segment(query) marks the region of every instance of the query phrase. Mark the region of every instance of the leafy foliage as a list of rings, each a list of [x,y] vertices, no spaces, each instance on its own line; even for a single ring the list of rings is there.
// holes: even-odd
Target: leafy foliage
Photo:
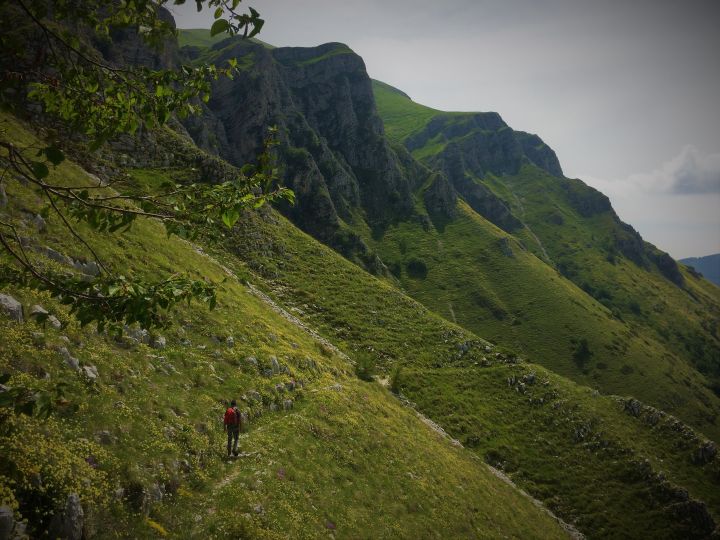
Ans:
[[[592,356],[593,354],[589,347],[588,342],[586,338],[581,338],[578,343],[574,352],[573,353],[573,360],[576,364],[582,368],[586,363]]]
[[[376,360],[374,356],[363,354],[357,354],[356,361],[355,372],[358,378],[367,382],[373,382],[376,370]]]
[[[400,364],[396,364],[392,372],[390,380],[390,387],[391,391],[395,394],[399,394],[401,389],[402,377],[402,367]]]
[[[0,377],[0,385],[3,385],[3,389],[0,393],[0,408],[11,408],[17,414],[32,415],[39,418],[46,418],[55,410],[59,408],[77,410],[78,405],[70,402],[65,396],[66,384],[61,382],[55,384],[51,390],[34,390],[23,385],[4,386],[10,379],[9,373],[2,373]]]
[[[2,76],[0,80],[0,104],[3,108],[24,109],[29,101],[41,105],[45,117],[59,121],[62,131],[83,136],[91,151],[120,135],[163,126],[173,115],[181,117],[198,112],[200,101],[209,101],[211,81],[223,76],[232,78],[238,63],[231,59],[226,67],[204,65],[155,70],[142,65],[113,65],[105,60],[94,45],[109,39],[120,29],[136,32],[146,46],[160,50],[176,32],[160,11],[167,1],[105,2],[18,0],[9,4],[0,43],[3,48]],[[219,185],[167,183],[159,193],[143,196],[113,191],[102,185],[72,184],[51,173],[65,162],[65,153],[58,141],[44,146],[18,146],[9,133],[0,132],[0,164],[13,173],[9,180],[28,183],[47,204],[41,215],[56,214],[69,232],[85,246],[103,273],[92,283],[41,267],[28,257],[12,222],[0,221],[0,242],[14,263],[2,265],[0,283],[11,283],[47,290],[71,308],[82,324],[97,322],[99,326],[139,323],[146,328],[165,325],[164,313],[179,301],[195,299],[215,305],[214,284],[175,275],[153,282],[111,274],[71,221],[82,222],[101,233],[125,233],[138,217],[159,219],[165,224],[166,232],[190,239],[195,238],[200,227],[221,222],[230,229],[245,208],[256,208],[276,198],[292,199],[292,192],[276,185],[277,174],[272,154],[276,132],[271,128],[256,167],[245,167],[234,180]],[[255,36],[265,23],[256,10],[238,13],[239,0],[197,0],[196,7],[214,9],[215,22],[210,34]],[[36,37],[36,55],[28,55],[28,43]]]

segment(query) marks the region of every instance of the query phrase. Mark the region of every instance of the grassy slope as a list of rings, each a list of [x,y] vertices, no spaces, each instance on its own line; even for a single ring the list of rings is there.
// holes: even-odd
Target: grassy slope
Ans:
[[[273,311],[233,276],[222,284],[217,308],[210,312],[199,306],[181,307],[175,315],[177,326],[165,332],[169,346],[161,352],[140,344],[126,348],[88,328],[81,329],[61,306],[45,295],[25,290],[10,291],[27,306],[39,302],[62,320],[63,330],[14,323],[0,316],[0,371],[13,375],[9,383],[43,388],[64,380],[69,386],[68,396],[80,403],[80,410],[60,412],[44,422],[0,412],[0,493],[4,503],[21,503],[20,510],[37,528],[48,522],[43,512],[63,503],[68,493],[78,492],[86,508],[87,533],[101,537],[151,537],[164,533],[179,538],[239,537],[279,538],[293,532],[302,537],[325,536],[332,527],[339,535],[372,538],[406,536],[561,537],[560,527],[518,492],[495,478],[477,458],[441,439],[387,391],[355,379],[346,360]],[[103,257],[124,273],[163,275],[179,270],[219,282],[228,276],[220,265],[185,242],[166,236],[158,224],[143,221],[115,240],[83,230]],[[253,454],[230,464],[222,459],[224,443],[219,421],[225,399],[245,395],[254,388],[261,394],[264,404],[241,402],[250,412],[264,412],[242,437],[242,449]],[[26,189],[10,183],[7,190],[16,204],[8,211],[23,234],[77,258],[81,253],[76,243],[64,233],[51,215],[48,233],[34,234],[18,210],[39,211],[39,201]],[[302,390],[277,394],[275,384],[288,382],[290,375],[263,376],[245,359],[252,354],[266,368],[273,354],[289,367],[292,377],[306,381]],[[91,385],[67,368],[54,348],[65,345],[83,363],[96,365],[100,382]],[[83,181],[83,172],[68,162],[51,179]],[[33,140],[19,123],[4,117],[3,124],[19,143]],[[295,401],[292,411],[274,412],[268,407],[290,397]],[[110,444],[95,442],[99,431],[109,431]],[[158,488],[166,490],[162,500],[146,504]],[[220,341],[230,335],[235,337],[234,348]],[[235,260],[234,267],[241,273],[244,265]],[[190,346],[181,346],[180,339],[190,339]]]
[[[648,425],[650,414],[631,421],[615,398],[605,397],[576,385],[541,368],[521,365],[473,369],[408,370],[402,378],[401,390],[456,437],[484,458],[511,473],[515,481],[546,502],[549,507],[592,537],[664,537],[685,538],[697,535],[688,523],[684,523],[667,510],[672,505],[666,498],[672,490],[662,477],[684,484],[688,463],[678,466],[678,454],[687,454],[689,448],[674,427],[674,420],[666,418],[654,426]],[[695,488],[711,508],[720,509],[718,469],[706,468]],[[521,379],[531,373],[537,377],[536,382],[525,387],[508,384],[508,377]],[[652,530],[642,530],[649,521]],[[588,490],[587,482],[592,482],[593,488]]]
[[[178,43],[179,47],[192,46],[203,48],[208,48],[230,37],[225,33],[218,34],[214,36],[210,36],[210,30],[197,28],[198,29],[178,29]],[[256,38],[251,38],[251,41],[264,45],[266,47],[272,48],[273,47]]]
[[[364,351],[378,359],[381,375],[402,364],[402,390],[425,412],[482,456],[496,462],[512,457],[511,475],[521,486],[552,505],[568,520],[577,520],[583,531],[596,536],[666,535],[670,531],[679,536],[689,534],[685,526],[670,515],[655,475],[660,471],[673,483],[682,485],[717,512],[719,508],[717,462],[701,467],[691,464],[690,455],[701,443],[697,440],[687,447],[686,436],[673,429],[674,418],[653,427],[624,413],[622,403],[615,398],[601,396],[536,366],[507,364],[495,358],[496,348],[487,353],[482,341],[472,345],[473,336],[428,312],[406,298],[399,291],[369,275],[291,226],[286,220],[279,218],[262,224],[253,219],[245,221],[240,238],[227,244],[267,280],[268,292],[351,354]],[[538,372],[538,378],[551,380],[548,387],[538,383],[537,397],[544,397],[544,405],[529,401],[536,390],[524,395],[507,385],[506,378],[532,370]],[[612,450],[598,449],[574,437],[575,426],[588,424]],[[470,338],[470,350],[462,355],[460,346]],[[558,279],[558,286],[574,288],[567,281]],[[649,473],[641,461],[646,458],[651,462]],[[593,300],[581,295],[585,302],[594,306]]]
[[[423,128],[432,118],[446,113],[413,102],[402,92],[382,82],[374,80],[372,82],[377,107],[385,123],[385,132],[391,141],[402,141],[413,133]]]
[[[710,389],[714,382],[692,368],[703,363],[707,374],[719,364],[717,343],[720,297],[710,285],[685,274],[695,299],[668,282],[656,271],[648,272],[620,257],[614,266],[607,261],[602,246],[610,241],[614,225],[608,213],[585,219],[570,207],[555,178],[529,165],[517,176],[497,178],[490,175],[484,182],[508,203],[529,228],[519,231],[518,238],[539,257],[553,265],[564,258],[579,270],[574,283],[612,291],[614,304],[598,296],[606,306],[591,300],[584,292],[570,285],[547,265],[516,248],[512,258],[505,257],[497,243],[500,233],[460,202],[458,219],[437,230],[425,231],[417,224],[405,223],[389,230],[381,241],[372,244],[386,263],[405,265],[412,259],[422,259],[429,269],[426,279],[415,279],[402,272],[401,281],[405,290],[430,308],[481,335],[511,345],[559,373],[612,393],[632,394],[675,413],[717,440],[720,436],[718,421],[720,402]],[[442,113],[414,103],[393,88],[375,82],[374,87],[378,109],[385,122],[387,135],[398,143],[424,127],[429,120]],[[573,361],[573,353],[581,338],[587,339],[593,356],[582,362]],[[417,158],[441,151],[442,142],[429,141],[428,146],[414,150]],[[562,226],[554,225],[547,217],[561,212],[564,219]]]
[[[131,352],[72,324],[62,331],[70,337],[72,354],[97,365],[102,377],[98,388],[85,390],[84,418],[72,415],[52,420],[41,460],[27,459],[40,426],[23,420],[14,436],[2,438],[3,454],[21,466],[13,473],[27,486],[40,464],[49,494],[61,495],[74,488],[101,503],[118,485],[131,488],[165,482],[174,494],[153,505],[149,517],[177,537],[278,537],[296,530],[298,536],[321,536],[336,526],[338,535],[359,537],[432,536],[553,536],[558,530],[515,493],[492,480],[478,461],[444,443],[382,389],[347,376],[348,366],[341,358],[271,312],[234,279],[226,283],[216,312],[194,307],[177,314],[184,328],[168,334],[170,345],[158,359],[144,345]],[[609,399],[584,399],[587,390],[535,367],[507,365],[471,333],[438,317],[385,282],[373,278],[272,213],[264,222],[251,215],[227,242],[233,250],[217,253],[238,274],[259,273],[253,280],[358,360],[374,356],[386,370],[402,363],[405,390],[426,413],[432,413],[484,457],[487,449],[515,451],[514,479],[598,537],[689,531],[679,519],[670,519],[669,501],[658,496],[652,479],[657,471],[717,509],[717,461],[701,467],[690,463],[690,455],[700,443],[691,432],[650,428],[621,412],[621,405]],[[232,465],[221,462],[222,437],[217,424],[223,398],[256,389],[269,401],[278,399],[272,386],[287,377],[261,378],[243,359],[252,353],[266,366],[272,353],[308,382],[291,413],[267,412],[253,423],[242,443],[245,450],[258,453]],[[181,241],[166,240],[159,227],[145,223],[123,238],[121,249],[96,237],[96,245],[109,257],[139,271],[170,272],[179,267],[220,280],[222,268]],[[16,377],[40,386],[42,373],[71,380],[76,392],[84,385],[65,369],[50,348],[60,342],[58,333],[46,329],[45,346],[32,342],[33,324],[17,325],[3,321],[2,333],[14,347],[1,361]],[[544,421],[528,423],[528,396],[508,387],[504,379],[521,369],[533,369],[552,380],[560,411],[548,400]],[[591,417],[607,418],[605,438],[622,451],[584,460],[577,457],[593,451],[575,439],[565,417],[581,405]],[[152,524],[127,512],[127,504],[107,502],[109,508],[92,519],[115,524],[129,536],[150,536]],[[536,446],[526,442],[530,433],[564,449],[542,465],[543,482],[533,472],[538,462]],[[108,446],[89,443],[99,429],[109,429],[119,442]],[[134,176],[144,184],[157,183],[167,172],[145,171]],[[609,481],[608,471],[641,471],[622,482]],[[233,334],[237,344],[231,350],[211,339]],[[483,418],[482,443],[464,436],[477,429],[477,418]],[[173,462],[188,458],[193,471],[184,474]],[[647,501],[633,506],[632,522],[626,518],[627,499]],[[74,255],[73,242],[57,237],[65,252]],[[474,389],[458,391],[450,385],[466,380]],[[194,342],[190,349],[177,345],[181,334]],[[67,320],[60,309],[43,297],[41,302]],[[651,460],[650,469],[633,463],[642,456]],[[306,357],[316,360],[321,370],[309,369]],[[90,454],[99,465],[95,469],[82,459]],[[30,210],[38,203],[29,197],[23,204]],[[21,290],[23,301],[32,302],[34,296]],[[78,479],[85,474],[92,479],[86,487]],[[525,421],[509,422],[511,411]],[[68,483],[54,481],[67,473]],[[330,388],[338,381],[343,390]]]
[[[632,395],[676,414],[716,439],[720,433],[715,420],[719,410],[713,395],[706,387],[706,379],[651,335],[640,335],[628,325],[613,317],[611,312],[528,251],[523,250],[517,241],[490,224],[460,201],[456,219],[446,225],[442,232],[435,230],[425,231],[419,223],[406,222],[388,229],[382,239],[371,244],[385,262],[402,268],[400,280],[405,291],[434,311],[487,338],[513,348],[532,360],[573,379],[609,393]],[[573,358],[580,339],[587,339],[592,356],[583,362]],[[428,270],[426,277],[415,277],[407,271],[412,260],[422,260]]]
[[[554,262],[570,268],[570,278],[599,298],[625,320],[645,330],[647,334],[681,357],[691,360],[700,370],[716,377],[720,376],[720,340],[718,336],[720,316],[720,289],[682,269],[686,284],[684,290],[676,286],[661,275],[656,268],[644,269],[620,256],[609,256],[607,246],[611,245],[616,225],[612,215],[604,213],[586,219],[568,208],[564,192],[553,177],[531,167],[525,167],[518,175],[500,178],[491,177],[487,182],[511,204],[512,208],[535,233]],[[562,215],[562,226],[555,225],[547,218],[551,215]],[[528,241],[528,245],[537,247],[537,243]]]

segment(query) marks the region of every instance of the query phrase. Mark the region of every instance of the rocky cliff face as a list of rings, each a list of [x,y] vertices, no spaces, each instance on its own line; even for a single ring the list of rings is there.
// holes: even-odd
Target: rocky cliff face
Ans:
[[[438,153],[427,159],[428,165],[444,172],[455,189],[473,209],[502,229],[512,232],[522,227],[522,223],[514,216],[504,202],[478,181],[490,173],[495,175],[516,174],[524,163],[531,163],[556,176],[562,176],[562,170],[555,154],[538,136],[512,130],[497,113],[450,113],[437,115],[420,131],[407,138],[404,145],[412,151],[434,144],[444,145]]]
[[[450,161],[446,153],[461,154],[463,168],[480,178],[491,172],[497,175],[518,173],[523,163],[530,162],[556,176],[562,176],[562,170],[554,151],[544,144],[538,136],[512,130],[496,112],[484,113],[452,114],[440,115],[431,120],[423,130],[406,139],[406,145],[410,151],[425,146],[429,141],[438,139],[449,142],[444,150],[434,159],[441,163]]]
[[[362,59],[344,45],[332,43],[312,48],[285,48],[271,49],[246,41],[232,39],[216,45],[212,60],[218,65],[236,57],[243,70],[233,79],[218,81],[203,117],[188,120],[185,125],[192,138],[204,149],[215,152],[237,165],[251,162],[260,151],[267,126],[278,125],[281,139],[280,159],[284,176],[283,182],[296,192],[296,206],[283,208],[284,212],[305,231],[338,249],[346,250],[350,244],[361,258],[373,259],[359,239],[348,242],[348,231],[342,225],[361,217],[374,229],[382,229],[394,220],[407,218],[413,212],[412,183],[403,170],[399,159],[384,137],[383,124],[376,112],[371,85]]]
[[[424,202],[430,216],[436,219],[451,218],[455,217],[455,209],[457,201],[457,194],[445,176],[441,173],[436,173],[432,178],[428,186],[424,191],[423,196]]]
[[[279,155],[284,184],[295,190],[297,204],[282,207],[283,212],[305,231],[374,272],[384,272],[384,267],[352,228],[358,219],[363,221],[378,235],[391,223],[413,218],[415,197],[419,196],[436,228],[453,218],[458,195],[464,199],[475,211],[507,232],[515,232],[525,225],[482,180],[489,174],[500,176],[517,174],[524,165],[531,164],[557,178],[571,206],[583,217],[613,211],[606,196],[579,182],[565,179],[556,154],[536,135],[512,130],[497,113],[438,113],[424,128],[404,140],[403,146],[391,148],[376,109],[372,86],[362,59],[343,44],[331,43],[309,48],[269,48],[257,43],[231,38],[215,45],[211,51],[186,50],[193,58],[204,54],[207,60],[223,66],[231,58],[237,59],[241,71],[232,79],[219,79],[203,115],[184,121],[187,131],[200,147],[239,165],[250,162],[260,153],[267,126],[278,125],[281,141]],[[624,230],[620,225],[615,248],[640,265],[654,264],[675,284],[683,283],[668,261],[648,256],[638,235]],[[429,144],[440,149],[419,163],[409,153],[427,148]]]

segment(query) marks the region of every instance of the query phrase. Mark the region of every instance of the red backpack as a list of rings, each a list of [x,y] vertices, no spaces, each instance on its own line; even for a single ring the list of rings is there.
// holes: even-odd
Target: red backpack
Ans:
[[[224,417],[224,424],[229,427],[238,427],[240,424],[240,411],[235,407],[231,407],[226,410]]]

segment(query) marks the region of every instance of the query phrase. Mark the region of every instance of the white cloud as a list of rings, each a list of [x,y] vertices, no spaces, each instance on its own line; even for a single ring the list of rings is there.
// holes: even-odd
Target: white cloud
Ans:
[[[686,146],[679,155],[664,164],[657,170],[650,173],[636,174],[630,176],[626,181],[639,187],[648,192],[662,192],[676,194],[697,194],[720,193],[720,154],[703,155],[694,146]]]
[[[608,180],[585,175],[580,176],[585,182],[606,194],[610,199],[620,218],[634,226],[647,240],[668,251],[676,258],[720,252],[720,154],[703,155],[694,147],[686,146],[677,156],[663,164],[653,172],[633,174],[623,180]]]

